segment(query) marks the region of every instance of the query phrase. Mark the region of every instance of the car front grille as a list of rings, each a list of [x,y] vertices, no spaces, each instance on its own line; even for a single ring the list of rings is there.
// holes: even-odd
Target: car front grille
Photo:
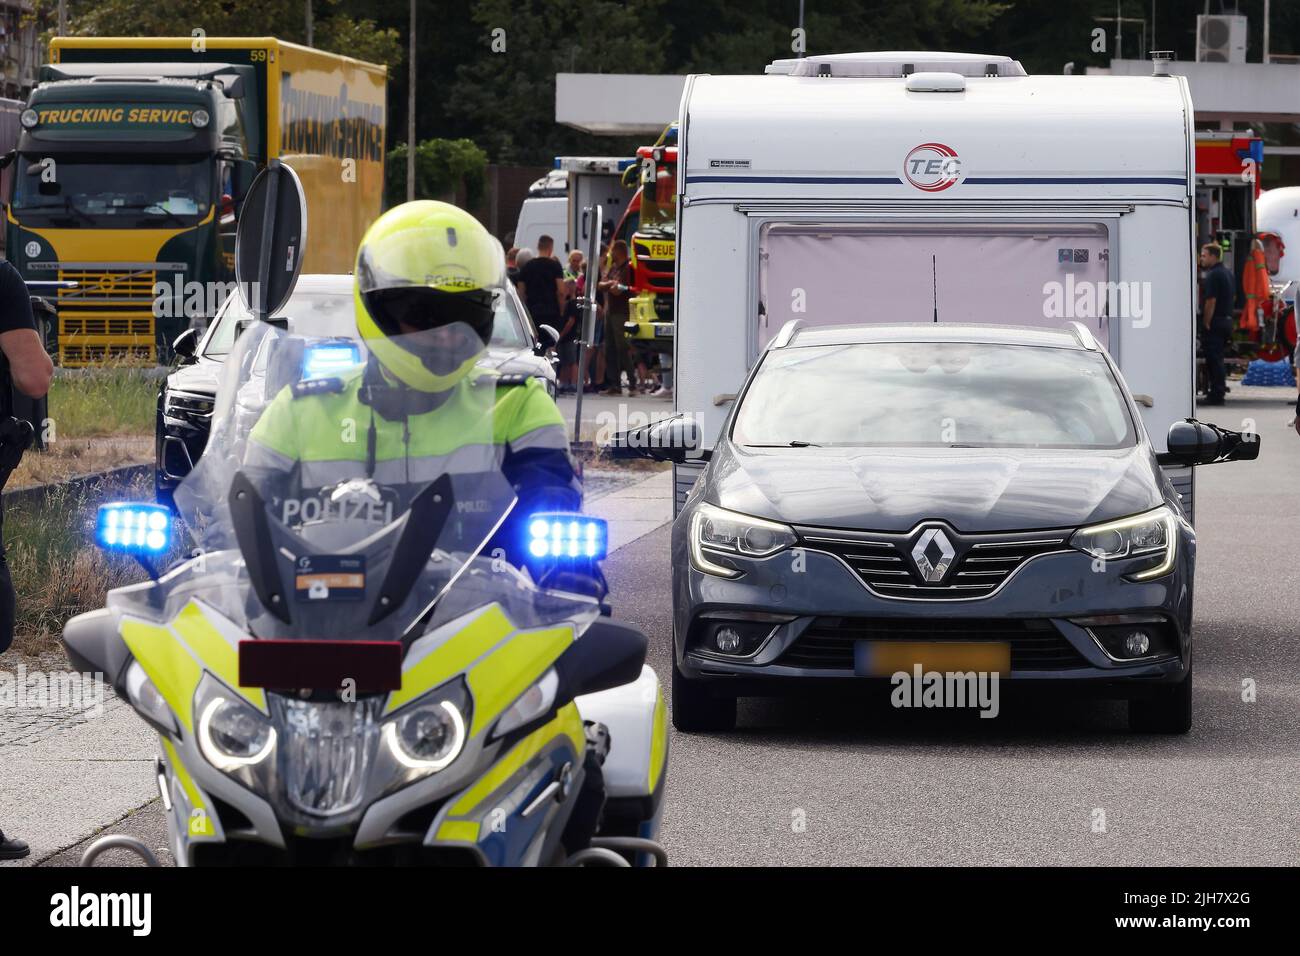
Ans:
[[[917,642],[993,642],[1010,644],[1012,671],[1057,671],[1089,666],[1087,661],[1047,620],[987,619],[950,619],[817,617],[776,662],[781,665],[814,669],[854,670],[855,643],[860,640]]]
[[[1068,531],[1048,531],[963,535],[945,527],[944,531],[955,551],[950,568],[939,582],[928,582],[922,578],[911,556],[920,529],[903,534],[800,528],[799,533],[807,548],[831,553],[847,564],[874,593],[886,598],[924,600],[967,600],[989,596],[1025,563],[1038,556],[1067,550]]]

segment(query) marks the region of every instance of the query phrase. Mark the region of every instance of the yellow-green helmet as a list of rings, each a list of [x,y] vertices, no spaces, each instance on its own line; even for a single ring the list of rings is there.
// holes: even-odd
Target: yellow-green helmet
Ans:
[[[358,250],[354,286],[356,321],[359,334],[377,360],[393,376],[411,388],[429,392],[446,391],[467,376],[491,337],[495,296],[505,283],[504,252],[500,244],[470,213],[444,202],[421,200],[402,204],[381,215],[367,231]],[[463,332],[454,348],[432,346],[428,338],[431,330],[453,328]]]

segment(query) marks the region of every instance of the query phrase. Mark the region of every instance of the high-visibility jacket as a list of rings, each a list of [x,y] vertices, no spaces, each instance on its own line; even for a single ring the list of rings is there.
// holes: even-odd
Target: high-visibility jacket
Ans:
[[[449,397],[438,407],[394,420],[384,416],[362,400],[363,370],[342,378],[309,380],[280,390],[251,431],[244,461],[245,467],[295,476],[298,489],[317,489],[351,478],[371,477],[380,486],[424,486],[443,475],[500,471],[513,487],[518,501],[496,538],[513,560],[523,539],[515,523],[540,510],[579,510],[582,498],[561,413],[538,379],[521,376],[501,376],[480,369],[453,388]]]
[[[1271,297],[1270,286],[1263,248],[1252,248],[1250,256],[1244,266],[1241,283],[1246,300],[1241,319],[1241,328],[1253,332],[1259,329],[1259,313],[1269,304]]]

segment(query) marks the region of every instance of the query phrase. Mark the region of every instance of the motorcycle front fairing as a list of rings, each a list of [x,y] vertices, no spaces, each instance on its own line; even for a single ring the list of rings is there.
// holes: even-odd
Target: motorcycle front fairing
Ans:
[[[600,607],[593,598],[538,589],[529,572],[482,550],[517,502],[500,468],[502,454],[493,421],[495,383],[475,370],[417,430],[374,417],[372,407],[355,401],[368,356],[324,381],[304,377],[314,341],[257,324],[242,334],[226,364],[208,448],[174,497],[197,546],[192,556],[155,581],[109,592],[108,609],[129,653],[116,684],[161,736],[160,780],[177,862],[435,862],[447,855],[482,863],[515,865],[555,860],[589,749],[579,707],[564,695],[556,662],[598,622]],[[667,723],[657,681],[647,667],[636,688],[651,736],[643,761],[650,790],[661,794]],[[579,555],[592,544],[578,523],[556,531],[555,551]]]

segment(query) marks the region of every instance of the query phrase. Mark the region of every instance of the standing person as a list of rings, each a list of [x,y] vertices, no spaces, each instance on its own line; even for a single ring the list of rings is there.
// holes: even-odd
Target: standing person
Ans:
[[[519,266],[517,260],[519,248],[511,246],[506,253],[506,257],[507,279],[512,285],[518,283]]]
[[[48,390],[52,376],[52,363],[36,330],[28,290],[15,268],[7,260],[0,260],[0,488],[4,484],[27,446],[23,439],[30,439],[30,427],[12,418],[13,388],[34,399],[42,398]],[[0,654],[8,649],[13,640],[16,608],[16,598],[3,548],[3,509],[0,503]],[[8,838],[0,830],[0,859],[20,859],[31,852],[24,841]]]
[[[559,359],[559,394],[568,394],[576,392],[578,362],[577,341],[580,332],[581,314],[577,290],[578,282],[574,279],[565,279],[566,301],[561,317],[562,324],[559,329],[559,339],[557,345],[557,351]]]
[[[1216,243],[1203,245],[1199,259],[1201,267],[1206,270],[1202,283],[1203,306],[1200,321],[1203,348],[1206,360],[1207,390],[1206,405],[1224,405],[1226,390],[1225,352],[1232,332],[1235,283],[1232,275],[1222,263],[1222,251]]]
[[[558,329],[565,302],[564,271],[558,260],[554,258],[554,239],[547,235],[541,235],[538,240],[537,255],[526,262],[520,262],[517,284],[520,295],[524,301],[535,324],[539,326],[545,324]]]
[[[624,327],[629,310],[631,271],[627,243],[623,240],[616,240],[612,245],[609,266],[597,287],[604,296],[604,327],[606,355],[605,367],[606,395],[622,395],[621,373],[627,372],[630,392],[635,390],[634,371]]]
[[[582,251],[576,249],[571,251],[568,257],[568,266],[567,273],[569,278],[577,279],[585,274],[586,263],[585,257]]]

